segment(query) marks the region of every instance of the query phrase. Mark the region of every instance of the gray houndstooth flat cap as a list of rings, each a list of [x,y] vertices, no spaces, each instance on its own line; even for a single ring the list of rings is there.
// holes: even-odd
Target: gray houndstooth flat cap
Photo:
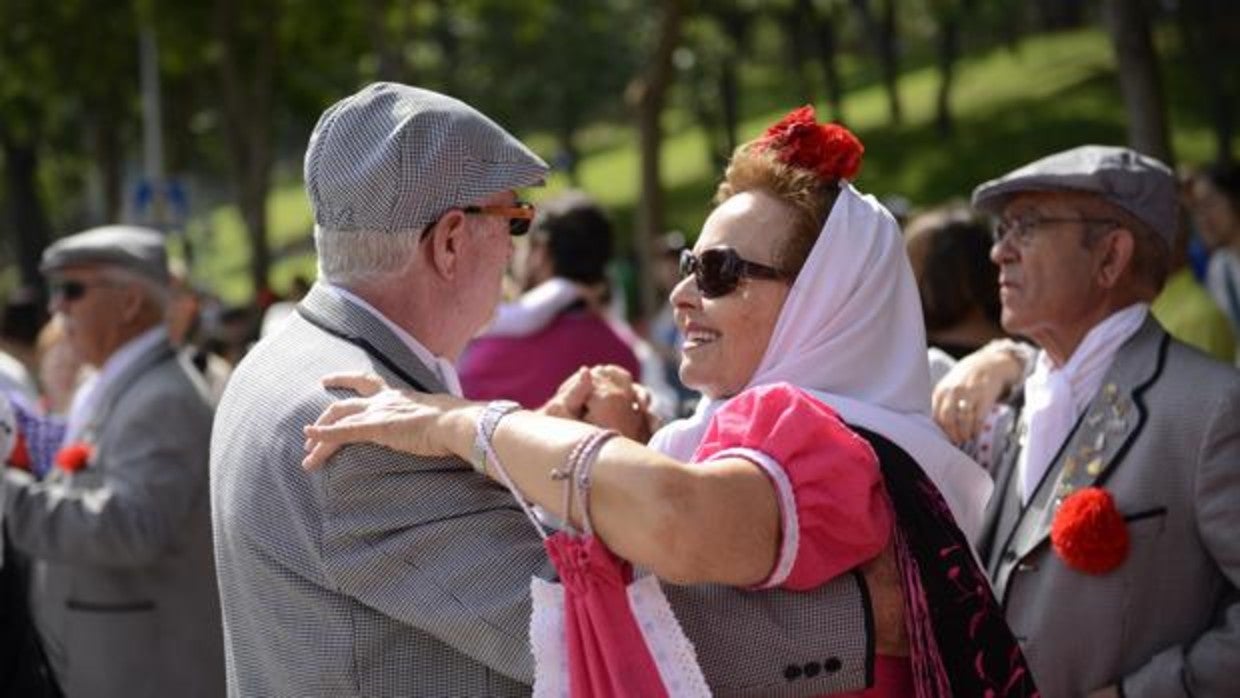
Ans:
[[[311,136],[305,156],[304,177],[316,224],[325,231],[390,233],[421,230],[451,208],[472,204],[491,194],[542,184],[548,170],[546,163],[492,120],[459,100],[424,89],[393,83],[375,83],[329,107],[321,116]]]
[[[53,273],[63,268],[85,265],[105,265],[118,267],[139,273],[162,284],[168,284],[169,274],[164,234],[152,229],[128,225],[112,225],[91,229],[62,238],[46,248],[43,254],[40,269],[44,274]]]
[[[1160,161],[1127,148],[1110,146],[1086,145],[1054,154],[1030,163],[1003,176],[979,185],[974,191],[972,199],[974,207],[987,213],[998,214],[1013,194],[1035,191],[1072,191],[1094,194],[1127,211],[1169,242],[1173,240],[1178,226],[1177,209],[1177,184],[1172,171]]]

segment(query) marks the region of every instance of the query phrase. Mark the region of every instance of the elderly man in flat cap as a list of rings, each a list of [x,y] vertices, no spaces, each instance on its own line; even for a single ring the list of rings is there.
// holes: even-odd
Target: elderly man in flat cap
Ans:
[[[512,251],[510,235],[524,233],[533,211],[518,201],[514,190],[540,184],[548,169],[541,159],[488,118],[456,99],[408,86],[380,82],[328,108],[312,134],[305,159],[306,188],[315,213],[319,279],[289,321],[259,343],[236,369],[220,405],[212,441],[212,501],[225,627],[231,696],[528,696],[534,673],[529,645],[531,577],[554,574],[540,539],[509,494],[459,459],[415,457],[364,444],[343,449],[321,471],[305,472],[303,430],[341,393],[324,390],[320,379],[329,372],[366,370],[403,389],[461,393],[453,363],[469,339],[487,323],[499,300],[501,278]],[[683,587],[666,589],[716,695],[816,695],[865,687],[877,637],[871,636],[865,589],[859,577],[846,576],[812,593],[746,592],[722,588]],[[900,598],[886,587],[872,586],[874,598]],[[891,616],[877,599],[880,618]]]
[[[207,464],[212,415],[201,379],[178,359],[163,327],[168,275],[163,236],[154,230],[110,225],[63,238],[44,251],[42,266],[52,289],[51,310],[59,315],[73,350],[98,372],[79,389],[69,413],[67,434],[52,472],[40,482],[15,469],[6,472],[6,524],[14,546],[34,561],[30,586],[32,612],[57,679],[67,696],[216,696],[224,692],[222,638],[211,542]]]
[[[1036,354],[1012,343],[996,343],[965,359],[935,392],[936,419],[957,440],[973,434],[992,400],[1013,385],[1016,416],[995,430],[996,487],[979,547],[1013,631],[1020,639],[1040,689],[1047,698],[1103,695],[1137,697],[1236,696],[1240,677],[1240,373],[1171,338],[1148,311],[1167,275],[1170,244],[1177,229],[1176,185],[1171,171],[1160,162],[1124,148],[1085,146],[1044,158],[976,188],[974,206],[998,216],[991,256],[1000,269],[1003,326],[1039,345]]]

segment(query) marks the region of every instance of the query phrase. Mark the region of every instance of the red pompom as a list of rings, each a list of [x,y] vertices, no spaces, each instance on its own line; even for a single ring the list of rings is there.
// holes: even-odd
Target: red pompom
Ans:
[[[88,444],[80,442],[62,447],[55,455],[55,462],[58,467],[67,472],[74,473],[86,467],[92,455],[92,447]]]
[[[1129,546],[1129,534],[1123,517],[1117,509],[1110,493],[1098,487],[1090,487],[1079,490],[1064,500],[1057,511],[1052,524],[1051,539],[1054,550],[1067,565],[1079,571],[1091,574],[1105,574],[1119,567],[1127,557]]]
[[[762,147],[773,150],[778,160],[787,164],[812,171],[825,181],[832,181],[854,178],[860,167],[864,147],[857,137],[842,125],[833,123],[817,124],[814,107],[807,105],[791,112],[767,130],[757,143]]]

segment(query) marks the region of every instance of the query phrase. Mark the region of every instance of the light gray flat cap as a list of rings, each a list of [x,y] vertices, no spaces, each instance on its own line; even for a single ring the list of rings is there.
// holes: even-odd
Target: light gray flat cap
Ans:
[[[1127,211],[1169,242],[1173,240],[1178,226],[1177,209],[1177,184],[1172,171],[1160,161],[1127,148],[1110,146],[1086,145],[1054,154],[1030,163],[1003,176],[979,185],[973,192],[972,202],[975,209],[998,215],[1012,195],[1035,191],[1069,191],[1093,194]]]
[[[39,269],[46,275],[68,267],[86,265],[105,265],[123,268],[143,275],[161,284],[168,284],[169,275],[164,234],[152,229],[127,225],[112,225],[91,229],[60,239],[45,249]]]
[[[469,205],[490,194],[542,184],[549,168],[543,160],[489,118],[459,100],[424,89],[393,83],[375,83],[329,107],[321,116],[311,136],[304,160],[304,177],[316,224],[325,231],[390,233],[421,230],[451,208]]]

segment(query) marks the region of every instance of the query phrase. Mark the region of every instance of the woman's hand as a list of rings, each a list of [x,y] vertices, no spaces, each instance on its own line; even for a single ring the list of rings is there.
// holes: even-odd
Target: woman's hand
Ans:
[[[981,429],[987,416],[1002,396],[1023,379],[1025,367],[1023,359],[1010,348],[1011,342],[993,342],[961,360],[935,385],[932,398],[932,416],[953,443],[962,444],[975,437]]]
[[[551,399],[536,411],[549,416],[573,420],[583,421],[587,403],[593,390],[593,385],[590,368],[582,367],[563,382]]]
[[[632,376],[623,368],[612,364],[580,369],[561,384],[556,394],[537,411],[547,415],[586,422],[600,427],[614,429],[622,435],[641,443],[646,443],[657,426],[657,419],[650,411],[652,396],[646,387],[634,382]]]
[[[627,370],[615,365],[594,366],[590,371],[592,390],[585,406],[584,421],[601,427],[614,429],[622,435],[640,443],[647,443],[653,431],[654,420],[650,411],[651,395],[645,387],[635,382]]]
[[[460,431],[474,428],[476,416],[469,411],[477,405],[450,395],[408,392],[391,389],[378,377],[370,374],[342,373],[328,375],[321,381],[326,388],[345,388],[358,393],[359,397],[342,399],[329,406],[312,425],[305,428],[307,454],[302,464],[305,469],[319,468],[340,448],[348,443],[370,442],[408,453],[431,456],[452,455],[455,451],[449,447],[453,429]]]

